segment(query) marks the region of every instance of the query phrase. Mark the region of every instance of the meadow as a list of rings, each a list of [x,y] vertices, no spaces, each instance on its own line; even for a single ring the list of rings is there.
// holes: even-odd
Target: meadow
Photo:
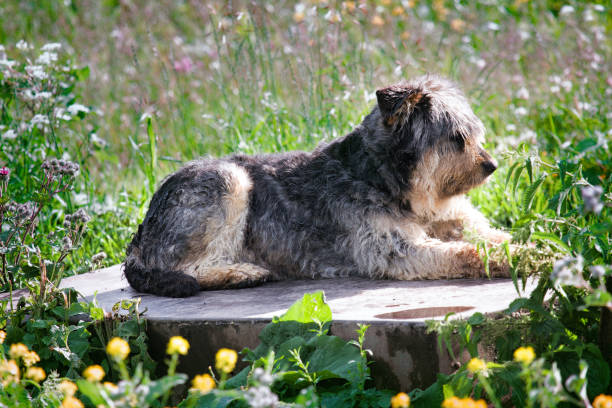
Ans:
[[[480,316],[463,322],[444,321],[430,324],[444,341],[459,341],[475,360],[425,390],[375,390],[367,385],[367,354],[356,341],[352,355],[365,375],[359,378],[333,377],[344,382],[343,394],[310,374],[304,356],[287,355],[290,366],[277,366],[273,355],[258,355],[251,366],[262,369],[249,384],[273,392],[282,402],[298,406],[340,406],[389,406],[391,396],[404,391],[415,406],[468,406],[483,398],[489,406],[610,406],[612,353],[612,183],[610,146],[612,128],[612,9],[607,2],[410,0],[279,2],[120,1],[8,1],[0,3],[0,255],[2,262],[0,293],[28,287],[33,295],[12,308],[6,299],[1,307],[9,312],[0,318],[0,402],[40,406],[55,406],[78,397],[87,404],[111,406],[164,406],[170,388],[188,380],[170,370],[167,376],[150,379],[154,365],[146,351],[146,336],[136,303],[125,307],[135,320],[114,322],[93,304],[76,302],[76,294],[55,289],[62,277],[122,262],[128,241],[143,217],[150,197],[163,177],[188,161],[201,156],[308,149],[349,132],[375,104],[375,89],[431,71],[453,79],[462,88],[487,129],[486,146],[500,162],[500,168],[486,185],[470,193],[473,203],[499,227],[510,231],[516,244],[530,244],[512,260],[515,285],[532,276],[539,282],[535,293],[510,304],[505,317],[491,321]],[[247,396],[232,387],[231,370],[218,369],[216,379],[202,377],[182,406],[244,406]],[[100,363],[109,380],[125,386],[115,393],[82,371]],[[27,377],[26,352],[36,352],[48,379]],[[477,342],[496,345],[498,359],[486,363],[478,357]],[[150,392],[137,401],[120,400],[144,383]],[[331,338],[321,326],[318,339],[304,338],[321,346]],[[60,389],[62,379],[78,383],[78,393]],[[129,341],[127,355],[123,343],[104,349],[115,335]],[[81,312],[92,316],[89,322],[70,320]],[[329,321],[331,316],[312,316],[310,324]],[[483,257],[509,255],[491,253],[481,244]],[[400,394],[393,406],[406,406]],[[26,349],[11,351],[14,344],[24,344]],[[169,357],[183,354],[178,346]]]

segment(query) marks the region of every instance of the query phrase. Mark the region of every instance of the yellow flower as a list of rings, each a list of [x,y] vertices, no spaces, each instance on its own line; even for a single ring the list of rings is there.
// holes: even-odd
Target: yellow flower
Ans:
[[[401,392],[392,397],[391,400],[391,407],[394,408],[408,408],[410,405],[410,399],[408,395],[405,393]]]
[[[295,23],[299,23],[303,21],[305,17],[305,16],[304,12],[298,11],[300,12],[295,12],[293,16],[293,19]]]
[[[77,388],[76,384],[71,381],[67,380],[62,380],[58,386],[58,388],[64,395],[69,397],[74,396],[77,390]]]
[[[391,4],[391,0],[381,0],[381,4],[385,6],[389,6]]]
[[[112,357],[117,360],[123,360],[129,355],[130,351],[130,347],[128,343],[124,340],[118,337],[114,337],[107,345],[106,348],[107,353]]]
[[[464,20],[457,18],[456,18],[451,21],[450,25],[453,30],[459,32],[463,32],[464,29],[466,24]]]
[[[11,358],[16,359],[20,358],[26,355],[29,351],[28,347],[25,345],[21,343],[15,343],[10,346],[9,355],[10,353]]]
[[[526,365],[528,365],[534,360],[536,356],[534,350],[531,346],[527,346],[529,347],[520,347],[516,349],[513,355],[515,361],[520,362]]]
[[[115,392],[118,390],[118,386],[115,384],[111,382],[104,382],[103,385],[109,392]]]
[[[372,17],[371,22],[374,26],[378,26],[379,27],[384,25],[385,23],[384,19],[378,15],[376,15]]]
[[[36,382],[40,382],[46,378],[45,370],[39,367],[29,367],[25,373],[25,377],[33,380]]]
[[[599,394],[593,401],[593,408],[612,408],[612,396],[603,394]]]
[[[29,367],[35,364],[40,361],[40,358],[38,354],[34,351],[28,351],[22,356],[23,362],[25,366]]]
[[[6,332],[2,330],[0,330],[0,344],[3,344],[6,337]]]
[[[14,360],[0,361],[0,379],[2,379],[2,385],[6,385],[13,382],[18,382],[20,373],[19,368],[17,364]]]
[[[481,359],[477,358],[473,358],[468,362],[467,367],[468,371],[475,373],[482,370],[486,369],[486,363]]]
[[[442,404],[442,408],[460,408],[463,406],[461,400],[454,396],[444,400]]]
[[[459,398],[454,396],[444,400],[442,404],[442,408],[487,408],[487,405],[485,401],[481,399],[476,401],[471,398]]]
[[[84,408],[84,406],[82,402],[78,399],[72,396],[67,396],[63,401],[61,407],[62,408]]]
[[[221,348],[216,354],[216,361],[215,365],[218,370],[226,373],[230,373],[234,368],[237,361],[237,354],[234,350],[225,348]]]
[[[93,365],[88,367],[84,370],[83,375],[88,381],[97,382],[101,381],[102,379],[105,375],[105,373],[103,369],[100,365]]]
[[[400,38],[405,41],[409,39],[411,37],[411,33],[409,31],[405,31],[401,33]]]
[[[186,355],[188,351],[190,346],[187,340],[180,336],[174,336],[170,338],[167,347],[167,354],[175,354],[177,353],[182,355]]]
[[[403,7],[401,6],[397,6],[393,8],[391,13],[392,13],[393,16],[398,16],[403,15],[405,11]]]
[[[355,2],[353,1],[344,1],[342,4],[342,5],[347,11],[352,13],[355,10],[356,6]]]
[[[207,393],[211,391],[211,390],[215,388],[215,382],[211,375],[207,374],[203,374],[201,375],[197,375],[193,378],[192,383],[192,388],[199,391],[203,393]]]

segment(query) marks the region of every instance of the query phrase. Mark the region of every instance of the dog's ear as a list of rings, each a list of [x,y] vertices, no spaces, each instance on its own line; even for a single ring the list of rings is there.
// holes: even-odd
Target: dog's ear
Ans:
[[[383,88],[376,91],[378,106],[384,121],[388,125],[393,125],[401,116],[408,114],[412,109],[421,99],[424,95],[419,90],[407,88],[402,86],[395,85],[389,87]]]

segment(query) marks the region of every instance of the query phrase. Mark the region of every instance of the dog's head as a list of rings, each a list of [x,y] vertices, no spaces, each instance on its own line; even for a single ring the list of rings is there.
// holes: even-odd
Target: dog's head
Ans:
[[[378,105],[372,113],[366,125],[369,129],[368,145],[380,159],[385,161],[397,179],[402,194],[425,195],[437,200],[441,200],[464,193],[481,184],[497,169],[497,163],[483,148],[484,126],[473,112],[462,92],[451,81],[435,76],[424,76],[381,89],[376,92]]]

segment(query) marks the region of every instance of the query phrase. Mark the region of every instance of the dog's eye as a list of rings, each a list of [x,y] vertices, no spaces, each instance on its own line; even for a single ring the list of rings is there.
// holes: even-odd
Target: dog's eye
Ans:
[[[459,134],[456,134],[451,137],[451,141],[459,150],[463,151],[465,147],[465,140],[463,136]]]

